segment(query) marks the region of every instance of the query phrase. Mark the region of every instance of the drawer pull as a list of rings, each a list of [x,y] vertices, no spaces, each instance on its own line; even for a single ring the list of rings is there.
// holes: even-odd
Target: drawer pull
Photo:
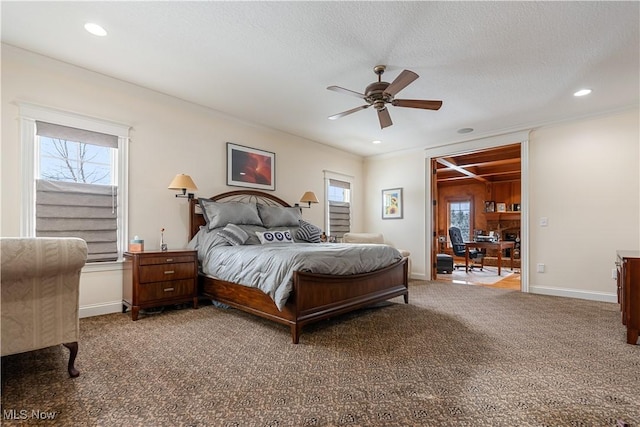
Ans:
[[[166,275],[173,274],[176,272],[173,270],[168,270],[170,271],[165,271],[164,274]]]
[[[167,260],[166,258],[166,262],[173,262],[173,259],[172,258],[168,258]]]
[[[167,292],[171,292],[175,290],[172,286],[171,288],[165,288],[164,291]]]

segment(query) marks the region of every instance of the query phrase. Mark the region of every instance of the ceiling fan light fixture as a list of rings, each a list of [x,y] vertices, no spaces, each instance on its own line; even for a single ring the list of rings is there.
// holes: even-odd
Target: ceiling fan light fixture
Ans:
[[[588,95],[593,91],[590,89],[585,89],[587,88],[576,91],[573,95],[576,97],[579,97]]]
[[[387,106],[389,104],[395,107],[404,107],[431,110],[438,110],[442,105],[442,101],[429,100],[395,99],[396,95],[420,76],[409,70],[404,70],[390,83],[382,81],[382,75],[386,68],[384,65],[378,65],[374,67],[374,72],[378,77],[378,81],[370,84],[366,87],[364,94],[337,86],[328,86],[327,89],[333,91],[351,95],[363,99],[367,104],[330,116],[329,119],[334,120],[367,108],[373,106],[377,112],[381,129],[388,127],[393,125]]]

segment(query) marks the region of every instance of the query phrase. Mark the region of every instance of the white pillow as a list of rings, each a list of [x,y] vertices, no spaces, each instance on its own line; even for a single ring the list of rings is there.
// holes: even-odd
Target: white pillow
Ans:
[[[281,243],[294,243],[290,230],[279,230],[273,231],[255,232],[262,244]]]

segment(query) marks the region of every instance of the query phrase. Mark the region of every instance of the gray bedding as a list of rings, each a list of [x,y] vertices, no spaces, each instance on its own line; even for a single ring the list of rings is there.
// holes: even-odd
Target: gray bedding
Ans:
[[[198,250],[202,272],[207,275],[231,282],[261,289],[273,299],[278,309],[282,310],[292,290],[293,272],[298,271],[337,275],[346,275],[369,272],[385,267],[399,261],[402,257],[398,250],[387,245],[365,244],[311,243],[285,243],[231,246],[218,244],[214,238],[204,238],[192,246]]]

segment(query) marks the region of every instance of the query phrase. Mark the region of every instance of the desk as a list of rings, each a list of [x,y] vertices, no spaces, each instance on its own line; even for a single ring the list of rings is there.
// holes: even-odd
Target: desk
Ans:
[[[485,249],[498,249],[498,275],[501,276],[501,270],[502,254],[504,249],[510,248],[511,269],[513,272],[513,268],[515,241],[499,241],[497,242],[464,242],[465,246],[465,268],[468,273],[469,259],[469,252],[470,248]]]

